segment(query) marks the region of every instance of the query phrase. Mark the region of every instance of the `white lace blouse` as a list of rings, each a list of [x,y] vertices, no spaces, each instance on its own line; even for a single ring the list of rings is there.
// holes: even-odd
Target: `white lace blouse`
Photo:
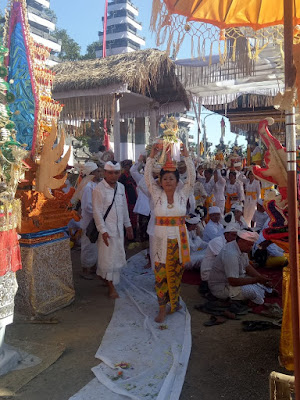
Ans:
[[[146,164],[144,176],[146,183],[154,204],[154,211],[155,217],[166,217],[170,216],[175,217],[181,217],[186,215],[186,211],[187,201],[190,195],[193,191],[195,180],[195,169],[192,161],[190,157],[185,157],[185,161],[187,168],[187,178],[183,185],[177,185],[174,195],[174,208],[168,208],[168,203],[166,193],[157,183],[153,178],[152,173],[153,165],[156,161],[152,158],[148,158]],[[166,263],[167,243],[168,238],[176,238],[178,242],[180,262],[182,262],[181,255],[181,249],[179,227],[163,226],[155,225],[154,236],[155,262],[162,263]]]

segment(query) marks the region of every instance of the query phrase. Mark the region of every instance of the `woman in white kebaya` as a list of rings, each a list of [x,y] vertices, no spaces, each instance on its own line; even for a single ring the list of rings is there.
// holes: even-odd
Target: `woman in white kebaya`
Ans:
[[[245,184],[245,192],[244,213],[244,217],[246,222],[249,227],[251,222],[251,221],[256,209],[257,202],[260,198],[261,194],[261,190],[260,181],[256,180],[254,175],[252,171],[249,171],[246,176],[247,176],[247,181]]]

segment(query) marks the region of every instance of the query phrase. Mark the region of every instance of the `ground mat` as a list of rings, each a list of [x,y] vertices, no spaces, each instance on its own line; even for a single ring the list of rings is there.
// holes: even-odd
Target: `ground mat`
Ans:
[[[129,399],[138,400],[144,399],[175,400],[179,399],[188,363],[191,347],[191,331],[190,316],[184,304],[180,311],[168,316],[162,325],[155,323],[154,319],[158,309],[157,301],[154,289],[154,276],[152,270],[143,268],[146,263],[145,252],[143,251],[128,260],[127,266],[122,270],[121,283],[119,288],[120,298],[116,300],[114,313],[96,355],[101,362],[98,366],[92,369],[95,375],[94,379],[76,394],[70,400],[121,400]]]

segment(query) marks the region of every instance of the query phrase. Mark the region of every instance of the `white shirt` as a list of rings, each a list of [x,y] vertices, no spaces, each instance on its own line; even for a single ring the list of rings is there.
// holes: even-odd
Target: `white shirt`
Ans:
[[[193,253],[197,252],[199,249],[199,248],[203,249],[207,247],[207,242],[204,242],[197,234],[195,230],[191,231],[189,231],[189,236],[190,252]]]
[[[239,201],[242,201],[243,199],[243,197],[240,183],[236,181],[234,184],[232,184],[228,181],[226,184],[225,189],[225,195],[230,194],[236,193]]]
[[[219,169],[218,172],[218,178],[217,182],[214,181],[214,185],[213,190],[214,196],[216,200],[216,201],[225,200],[225,196],[224,192],[226,183],[226,179],[221,176],[221,173]],[[214,180],[214,178],[212,179]]]
[[[137,195],[138,195],[133,212],[147,216],[149,216],[150,212],[149,198],[145,195],[145,193],[141,190],[140,185],[141,182],[144,181],[144,176],[139,171],[140,166],[141,167],[142,163],[136,163],[130,168],[130,172],[137,185]]]
[[[204,188],[206,192],[209,197],[213,194],[213,191],[215,184],[213,176],[208,182],[202,182]]]
[[[265,223],[268,219],[269,218],[267,213],[264,211],[265,212],[260,212],[257,210],[256,210],[252,218],[252,220],[255,224],[255,228],[258,230],[262,230]]]
[[[186,215],[187,201],[193,189],[195,181],[195,170],[193,162],[190,157],[185,157],[185,161],[187,169],[187,178],[183,186],[178,184],[174,194],[174,201],[172,209],[168,208],[167,196],[164,190],[157,184],[152,175],[152,171],[155,160],[152,157],[147,159],[144,176],[149,191],[151,195],[154,206],[154,211],[155,217],[165,217],[167,216],[182,217]],[[155,258],[155,262],[164,263],[166,262],[167,248],[167,244],[168,238],[172,238],[176,237],[179,247],[180,263],[181,261],[181,244],[179,227],[163,226],[155,225],[154,238]]]
[[[81,207],[82,211],[81,213],[82,217],[81,222],[82,229],[86,229],[90,221],[92,220],[93,216],[92,195],[93,191],[97,185],[99,183],[97,182],[90,181],[84,188],[81,200]]]
[[[245,185],[245,188],[246,194],[245,194],[247,202],[248,201],[252,201],[257,202],[258,199],[260,199],[261,190],[260,183],[258,180],[254,179],[252,183],[248,179]],[[255,199],[253,199],[252,195],[247,195],[247,192],[255,193]]]
[[[112,237],[119,237],[125,225],[126,228],[132,226],[129,217],[124,185],[117,181],[117,188],[114,203],[105,221],[103,219],[104,216],[113,199],[114,193],[114,189],[103,179],[96,187],[93,191],[92,199],[93,209],[93,214],[96,226],[99,232],[102,234],[106,232]]]
[[[225,245],[216,258],[213,266],[210,272],[209,279],[209,287],[213,293],[217,291],[223,290],[225,286],[228,286],[228,278],[237,278],[245,276],[246,272],[246,268],[249,264],[249,259],[247,254],[241,252],[237,242],[235,240],[230,242],[225,244]]]
[[[209,220],[209,221],[204,229],[203,234],[203,240],[206,242],[208,242],[218,236],[222,235],[224,231],[223,225],[220,223],[215,223],[211,220]]]
[[[267,251],[268,255],[275,257],[280,257],[284,256],[284,250],[282,249],[274,243],[272,243],[267,247]],[[263,230],[262,230],[259,235],[259,237],[257,241],[253,247],[252,253],[254,254],[257,249],[258,249],[258,245],[266,240],[268,240],[264,237],[263,232]]]

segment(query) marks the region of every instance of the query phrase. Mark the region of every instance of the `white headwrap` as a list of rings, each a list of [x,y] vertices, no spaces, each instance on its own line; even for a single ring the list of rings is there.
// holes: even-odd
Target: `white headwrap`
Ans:
[[[121,167],[119,163],[114,164],[110,161],[109,161],[107,162],[106,162],[104,166],[104,170],[111,171],[120,171],[121,169]]]
[[[224,230],[224,233],[234,232],[238,232],[239,230],[236,225],[237,224],[228,224]]]
[[[89,175],[94,171],[97,169],[98,169],[98,165],[96,163],[89,161],[90,162],[86,162],[83,167],[82,170],[83,175]]]
[[[221,214],[221,212],[220,208],[216,206],[211,206],[213,207],[209,207],[209,215],[214,214]]]
[[[243,165],[242,164],[241,162],[236,162],[235,164],[234,162],[234,167],[238,167]]]
[[[243,207],[241,205],[237,204],[232,207],[234,211],[238,211],[243,212]]]
[[[262,199],[258,199],[257,202],[261,207],[262,205],[263,207],[264,203]]]
[[[258,240],[259,236],[259,234],[258,233],[244,230],[240,230],[242,231],[238,231],[237,235],[242,239],[252,242],[256,242]]]
[[[198,224],[200,221],[200,216],[199,214],[195,215],[193,214],[189,214],[185,219],[186,222],[190,224]]]

